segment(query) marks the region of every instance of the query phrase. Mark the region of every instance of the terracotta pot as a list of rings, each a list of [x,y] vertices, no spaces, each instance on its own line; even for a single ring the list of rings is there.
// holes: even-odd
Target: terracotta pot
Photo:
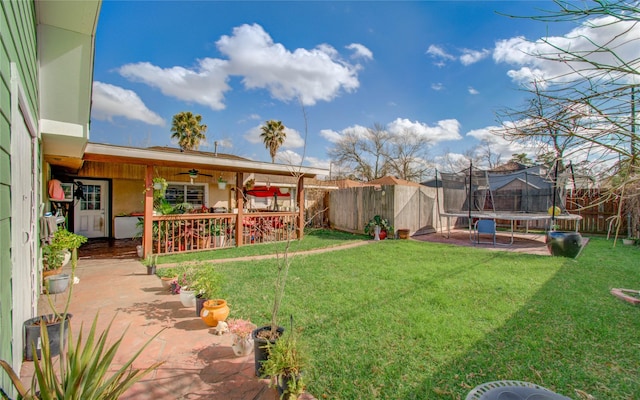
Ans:
[[[200,314],[201,319],[208,325],[213,327],[217,326],[219,321],[225,321],[228,316],[230,311],[226,301],[222,299],[215,299],[213,300],[208,300],[204,302],[202,310]]]
[[[202,236],[198,238],[198,249],[206,249],[211,247],[211,236]]]
[[[62,267],[59,268],[54,270],[43,270],[42,276],[45,278],[49,276],[56,275],[62,273]]]
[[[398,235],[399,239],[407,239],[409,238],[410,230],[408,229],[399,229],[398,231]]]
[[[176,279],[178,278],[176,277],[162,277],[160,278],[162,285],[163,289],[168,290],[169,290],[171,286],[171,282]]]

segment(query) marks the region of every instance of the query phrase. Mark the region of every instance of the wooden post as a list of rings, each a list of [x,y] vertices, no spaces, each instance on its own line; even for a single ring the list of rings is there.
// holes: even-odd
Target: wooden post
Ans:
[[[143,258],[146,258],[147,256],[152,254],[152,249],[153,241],[152,234],[153,200],[153,175],[154,169],[153,165],[146,165],[145,191],[144,208],[143,233]]]
[[[236,174],[236,204],[238,211],[236,215],[236,247],[239,247],[243,245],[243,230],[244,232],[243,221],[244,214],[243,212],[244,206],[243,189],[243,185],[244,175],[241,171]]]
[[[300,176],[297,183],[297,200],[298,212],[297,221],[297,238],[302,240],[304,233],[304,228],[305,222],[304,218],[305,212],[304,207],[305,209],[304,198],[304,177]]]

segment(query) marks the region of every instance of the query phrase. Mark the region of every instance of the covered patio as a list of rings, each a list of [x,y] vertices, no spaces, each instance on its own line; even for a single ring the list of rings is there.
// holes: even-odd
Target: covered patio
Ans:
[[[176,253],[232,247],[301,238],[304,232],[306,200],[305,195],[305,180],[329,173],[324,169],[291,165],[257,162],[227,154],[190,151],[164,147],[138,148],[92,143],[88,143],[81,159],[44,157],[51,167],[51,176],[73,184],[80,189],[80,195],[76,196],[73,207],[65,205],[69,229],[89,237],[109,237],[118,239],[124,237],[117,231],[125,218],[130,226],[135,224],[142,238],[143,255]],[[194,203],[195,207],[184,212],[165,215],[154,210],[154,181],[161,178],[179,188],[178,194],[171,199],[175,202]],[[270,195],[269,207],[256,208],[247,201],[252,196],[265,196]],[[83,231],[87,227],[100,226],[103,231],[92,235],[91,231]],[[266,182],[255,182],[255,176],[267,177]],[[258,193],[253,183],[263,184],[263,190]]]

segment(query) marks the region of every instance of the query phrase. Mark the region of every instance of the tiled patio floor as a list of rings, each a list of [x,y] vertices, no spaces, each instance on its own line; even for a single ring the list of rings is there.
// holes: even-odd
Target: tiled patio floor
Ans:
[[[123,331],[129,327],[116,358],[117,366],[125,362],[132,353],[159,331],[164,329],[137,360],[134,366],[145,367],[157,361],[166,361],[163,365],[131,389],[122,399],[223,399],[227,400],[240,399],[272,400],[278,397],[275,389],[268,388],[268,382],[254,376],[254,354],[237,358],[230,347],[231,339],[229,333],[218,337],[195,313],[195,308],[184,308],[178,297],[162,290],[160,281],[156,276],[146,275],[146,268],[134,259],[80,259],[76,272],[80,282],[73,287],[73,298],[69,311],[72,315],[72,331],[77,334],[82,322],[87,333],[95,315],[99,311],[98,331],[102,331],[114,318],[109,339],[116,340]],[[24,381],[28,381],[33,372],[33,362],[24,362],[21,373]],[[50,313],[45,296],[41,296],[39,314]],[[62,305],[66,297],[66,293],[51,296],[57,305]]]

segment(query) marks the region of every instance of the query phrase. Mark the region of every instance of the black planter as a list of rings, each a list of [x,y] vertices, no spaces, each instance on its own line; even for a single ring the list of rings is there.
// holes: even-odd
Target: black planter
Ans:
[[[277,389],[278,395],[280,399],[286,400],[290,399],[291,395],[288,391],[289,391],[290,382],[292,381],[292,377],[290,376],[286,376],[277,381]],[[297,381],[301,379],[301,375],[299,374],[295,376]],[[287,392],[286,394],[284,393]]]
[[[208,299],[204,297],[200,297],[196,296],[196,316],[199,317],[200,317],[201,311],[203,307],[204,301],[205,303]]]
[[[156,272],[156,265],[150,265],[152,266],[147,266],[147,275],[154,275]]]
[[[36,348],[36,358],[41,359],[41,324],[45,324],[49,341],[50,354],[52,357],[60,354],[60,350],[64,345],[67,338],[67,333],[69,328],[69,324],[72,314],[67,314],[64,326],[64,333],[61,337],[61,321],[49,324],[45,322],[53,320],[56,316],[51,315],[35,317],[24,322],[24,356],[26,361],[34,361],[34,343]]]
[[[267,342],[270,342],[271,344],[275,344],[276,340],[268,341],[258,336],[260,332],[264,331],[268,331],[272,330],[270,325],[260,327],[252,331],[252,337],[254,341],[255,376],[262,377],[262,363],[268,359]],[[284,331],[284,327],[277,327],[277,332],[279,333],[279,337],[281,337]]]
[[[546,240],[547,247],[553,256],[560,256],[574,258],[579,254],[582,246],[582,238],[580,234],[576,232],[561,232],[553,231],[547,233]]]

